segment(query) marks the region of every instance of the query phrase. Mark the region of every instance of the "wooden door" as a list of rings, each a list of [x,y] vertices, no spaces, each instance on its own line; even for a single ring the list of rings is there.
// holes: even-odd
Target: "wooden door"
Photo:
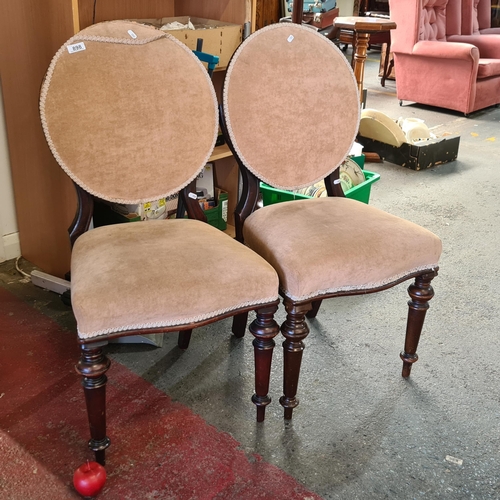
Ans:
[[[282,0],[257,0],[256,5],[256,29],[259,29],[270,24],[278,22],[281,16],[281,6]]]
[[[54,54],[65,41],[73,35],[73,18],[71,2],[64,0],[51,0],[51,8],[46,7],[48,2],[37,0],[18,0],[0,2],[0,70],[12,176],[21,249],[24,257],[47,272],[62,277],[69,269],[70,247],[67,229],[75,213],[76,199],[72,182],[57,164],[49,150],[42,130],[38,106],[40,89],[44,75]]]

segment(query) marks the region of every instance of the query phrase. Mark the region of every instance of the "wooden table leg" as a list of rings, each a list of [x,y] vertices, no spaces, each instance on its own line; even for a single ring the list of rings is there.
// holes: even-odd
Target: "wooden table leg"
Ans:
[[[364,77],[364,68],[367,55],[367,51],[369,43],[370,35],[369,33],[357,33],[355,37],[356,39],[354,59],[354,68],[353,68],[358,87],[361,106],[363,106],[364,96],[363,85]],[[381,162],[380,156],[376,153],[365,152],[365,159],[370,162]]]
[[[356,80],[358,85],[358,89],[361,103],[363,102],[363,88],[364,68],[367,55],[367,51],[370,37],[369,33],[358,33],[355,35],[356,41],[355,45],[354,66],[354,72]]]

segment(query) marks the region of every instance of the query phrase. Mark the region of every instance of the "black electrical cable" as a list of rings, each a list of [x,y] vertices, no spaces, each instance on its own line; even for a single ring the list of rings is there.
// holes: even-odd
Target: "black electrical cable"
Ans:
[[[95,24],[96,6],[96,4],[97,0],[94,0],[93,7],[93,11],[92,24]]]

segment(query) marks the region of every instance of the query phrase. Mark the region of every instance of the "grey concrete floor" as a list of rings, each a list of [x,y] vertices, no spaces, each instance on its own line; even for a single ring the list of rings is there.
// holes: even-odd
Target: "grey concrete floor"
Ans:
[[[388,81],[384,90],[377,79],[378,53],[371,51],[366,70],[367,106],[386,112],[390,117],[422,117],[435,132],[461,135],[458,161],[418,172],[387,163],[369,163],[365,168],[379,173],[382,179],[372,187],[370,204],[423,225],[442,237],[444,250],[439,277],[434,280],[435,297],[431,302],[418,352],[420,357],[409,380],[402,379],[399,353],[403,346],[408,298],[405,283],[380,294],[325,300],[316,319],[311,321],[299,387],[300,402],[290,423],[284,422],[279,402],[282,380],[282,358],[279,343],[274,355],[271,390],[273,400],[263,424],[255,423],[255,410],[249,398],[253,391],[253,352],[250,334],[239,340],[230,336],[230,319],[195,331],[188,351],[177,350],[175,336],[166,336],[162,349],[140,344],[115,344],[108,347],[112,358],[124,364],[221,430],[230,433],[248,453],[256,453],[284,470],[325,499],[500,499],[500,410],[498,384],[498,321],[500,308],[495,291],[500,275],[499,234],[500,139],[499,134],[500,108],[490,108],[466,118],[458,113],[407,103],[401,108],[395,94],[395,82]],[[75,321],[54,294],[37,289],[17,277],[10,262],[1,265],[0,282],[72,329]],[[282,307],[278,314],[278,321],[285,319]]]

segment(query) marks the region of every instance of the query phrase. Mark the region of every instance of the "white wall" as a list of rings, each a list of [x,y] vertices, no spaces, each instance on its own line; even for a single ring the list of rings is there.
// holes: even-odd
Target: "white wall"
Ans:
[[[339,15],[344,17],[353,15],[353,10],[354,0],[337,0],[336,4],[339,9]]]
[[[9,158],[2,95],[0,86],[0,262],[10,259],[18,257],[20,253],[19,237],[16,220]]]

